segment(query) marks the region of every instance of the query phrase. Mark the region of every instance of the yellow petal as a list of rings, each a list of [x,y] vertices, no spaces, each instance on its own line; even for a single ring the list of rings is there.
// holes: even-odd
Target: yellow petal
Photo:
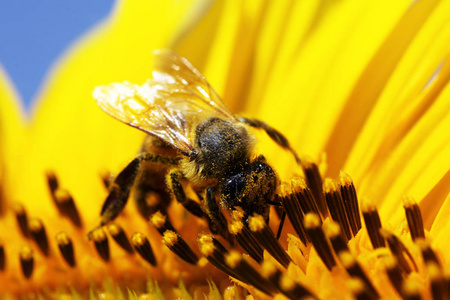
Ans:
[[[421,1],[416,3],[408,10],[403,18],[399,22],[381,46],[364,71],[360,76],[354,89],[353,89],[345,106],[341,112],[340,118],[337,122],[325,148],[328,154],[329,174],[336,174],[344,163],[361,127],[370,113],[385,85],[405,51],[430,14],[437,5],[439,1]]]
[[[0,64],[0,215],[3,214],[6,205],[5,201],[8,199],[17,199],[16,191],[22,189],[21,185],[20,178],[26,165],[23,162],[23,155],[26,155],[28,146],[25,142],[26,135],[24,118],[19,98],[8,79],[6,73]]]
[[[287,134],[296,146],[298,152],[318,158],[325,148],[330,153],[336,153],[342,151],[340,141],[326,148],[327,140],[332,133],[339,118],[339,114],[348,102],[348,96],[357,82],[364,83],[366,79],[360,79],[361,74],[368,65],[409,5],[410,1],[383,2],[344,1],[340,2],[328,2],[332,7],[319,11],[323,14],[312,23],[310,32],[287,64],[267,81],[268,86],[261,102],[258,107],[260,117]],[[280,164],[289,167],[287,162],[280,161]],[[379,60],[385,57],[379,53]],[[279,151],[273,146],[271,151]],[[390,10],[385,10],[387,4]],[[352,101],[358,101],[355,97]]]

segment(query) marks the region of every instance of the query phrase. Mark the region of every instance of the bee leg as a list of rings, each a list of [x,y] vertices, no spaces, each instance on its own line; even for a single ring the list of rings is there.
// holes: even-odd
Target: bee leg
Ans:
[[[259,129],[263,129],[270,138],[281,147],[285,149],[290,151],[293,155],[297,163],[300,164],[301,161],[297,154],[291,146],[287,138],[280,132],[274,128],[267,124],[267,123],[257,119],[251,119],[243,117],[240,117],[239,120],[244,123],[252,127]]]
[[[191,199],[187,198],[183,189],[182,185],[179,180],[180,172],[172,172],[171,174],[170,172],[168,179],[170,188],[171,188],[177,201],[178,202],[182,204],[184,208],[194,215],[201,218],[205,216],[205,215],[199,203]]]
[[[123,169],[109,186],[109,194],[103,205],[101,212],[101,225],[104,225],[117,217],[123,209],[127,201],[132,187],[141,165],[142,161],[150,161],[176,165],[177,160],[149,153],[144,154],[140,155],[134,159]]]
[[[220,210],[216,200],[215,193],[215,189],[212,187],[206,189],[206,208],[209,219],[209,225],[210,229],[213,233],[217,233],[224,237],[232,246],[234,243],[234,239],[228,230],[228,223],[224,216]]]
[[[282,203],[276,201],[272,201],[270,200],[266,202],[270,205],[271,205],[275,206],[277,214],[280,219],[280,221],[277,232],[276,239],[279,240],[284,224],[286,216],[286,211],[283,206]],[[268,219],[267,222],[268,224]]]

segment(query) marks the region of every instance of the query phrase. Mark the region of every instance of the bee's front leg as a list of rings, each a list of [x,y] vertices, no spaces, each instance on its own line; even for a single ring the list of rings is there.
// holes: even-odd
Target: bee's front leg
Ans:
[[[101,212],[101,226],[106,224],[117,217],[126,205],[132,187],[143,161],[151,161],[166,164],[176,165],[178,160],[149,153],[145,153],[136,157],[123,169],[109,186],[109,194],[103,205]]]

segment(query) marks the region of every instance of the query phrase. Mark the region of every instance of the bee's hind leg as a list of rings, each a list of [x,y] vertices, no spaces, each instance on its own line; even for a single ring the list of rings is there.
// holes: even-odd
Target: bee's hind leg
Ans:
[[[211,187],[206,189],[206,208],[210,223],[209,226],[212,233],[217,233],[224,237],[228,241],[229,241],[232,246],[234,242],[234,238],[228,230],[228,223],[221,211],[217,203],[215,195],[215,189]]]
[[[201,218],[206,216],[202,209],[199,203],[191,199],[187,198],[179,178],[182,176],[181,172],[176,171],[170,173],[168,177],[169,186],[173,192],[176,199],[179,203],[183,205],[184,208],[194,215]]]
[[[263,129],[271,139],[281,147],[291,152],[293,155],[297,163],[300,164],[301,161],[297,154],[291,146],[287,138],[280,132],[266,123],[266,122],[256,119],[251,119],[243,117],[240,117],[239,120],[244,123],[252,127],[259,129]]]
[[[109,186],[109,194],[103,205],[101,212],[101,226],[106,224],[116,218],[124,208],[129,196],[132,187],[143,161],[150,161],[159,163],[176,165],[177,161],[174,159],[149,153],[145,153],[138,156],[129,163],[117,176]]]

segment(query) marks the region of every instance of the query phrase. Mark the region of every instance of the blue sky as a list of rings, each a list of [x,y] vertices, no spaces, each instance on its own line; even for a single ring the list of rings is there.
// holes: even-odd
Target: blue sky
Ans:
[[[113,7],[114,1],[110,0],[52,0],[0,0],[0,62],[14,83],[24,103],[25,108],[29,110],[31,102],[51,65],[64,51],[70,44],[106,16]]]

